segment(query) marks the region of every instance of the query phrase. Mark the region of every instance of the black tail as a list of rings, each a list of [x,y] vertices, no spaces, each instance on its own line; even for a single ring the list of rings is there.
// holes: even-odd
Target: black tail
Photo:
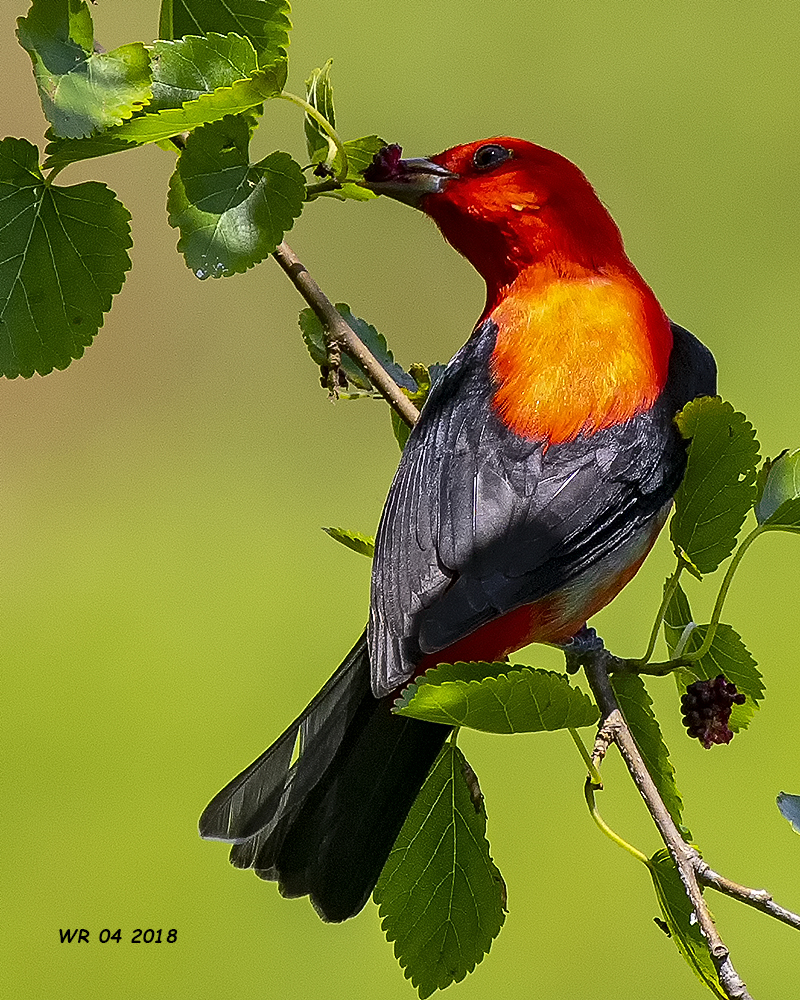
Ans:
[[[308,895],[324,921],[341,921],[357,914],[368,900],[408,812],[448,734],[448,727],[391,714],[392,695],[378,700],[371,694],[368,652],[363,634],[339,668],[301,715],[268,750],[217,794],[200,816],[200,836],[232,842],[231,861],[238,868],[254,868],[258,877],[279,882],[280,893],[288,897]],[[291,763],[299,734],[299,757]]]

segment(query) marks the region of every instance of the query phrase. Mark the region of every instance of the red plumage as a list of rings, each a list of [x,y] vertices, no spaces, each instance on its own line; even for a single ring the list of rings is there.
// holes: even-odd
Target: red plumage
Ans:
[[[683,472],[686,454],[672,417],[689,399],[716,391],[713,357],[692,335],[668,320],[653,294],[626,256],[618,229],[579,169],[555,152],[505,136],[456,147],[428,160],[402,160],[396,147],[377,159],[365,176],[371,188],[420,208],[436,221],[447,240],[471,261],[487,282],[487,305],[473,333],[434,386],[408,442],[387,499],[376,540],[368,630],[325,688],[275,744],[213,799],[201,818],[201,835],[234,842],[232,862],[278,882],[285,896],[309,894],[323,918],[338,921],[356,913],[367,900],[409,808],[449,730],[445,727],[392,715],[390,708],[396,692],[417,672],[439,662],[500,659],[531,641],[566,643],[636,572],[662,526]],[[298,732],[302,733],[301,756],[290,764]]]

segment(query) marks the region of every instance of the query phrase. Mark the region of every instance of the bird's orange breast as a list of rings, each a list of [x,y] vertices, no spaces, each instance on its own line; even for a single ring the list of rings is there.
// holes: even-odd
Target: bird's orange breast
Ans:
[[[506,426],[522,437],[558,444],[573,440],[580,432],[591,433],[630,419],[651,407],[665,384],[672,338],[669,322],[649,288],[638,278],[619,272],[556,276],[536,269],[520,278],[490,314],[499,328],[491,364],[495,388],[493,407]]]

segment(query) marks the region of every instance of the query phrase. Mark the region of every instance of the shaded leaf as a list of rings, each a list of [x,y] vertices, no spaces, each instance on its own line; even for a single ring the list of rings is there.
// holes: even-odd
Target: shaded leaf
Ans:
[[[721,623],[717,627],[712,644],[707,654],[687,667],[675,672],[679,693],[683,694],[688,686],[696,680],[710,680],[722,674],[737,687],[738,691],[746,695],[745,704],[733,706],[728,727],[735,733],[747,728],[764,695],[765,689],[762,676],[739,634],[729,625]],[[674,654],[677,642],[687,625],[692,619],[688,599],[680,586],[669,605],[665,619],[665,634],[670,654]],[[696,652],[701,646],[707,633],[708,625],[698,625],[691,633],[684,648],[685,653]]]
[[[56,135],[67,137],[87,136],[99,129],[120,124],[149,101],[151,94],[150,57],[141,43],[128,44],[106,53],[95,52],[92,20],[87,4],[81,0],[35,0],[26,16],[18,19],[17,37],[30,56],[44,113]]]
[[[792,826],[795,832],[800,834],[800,796],[787,793],[781,791],[777,797],[777,806],[782,815]]]
[[[346,303],[337,303],[335,307],[390,376],[403,388],[412,392],[417,389],[416,382],[396,363],[384,337],[372,326],[365,321],[353,315]],[[304,342],[315,364],[322,366],[327,365],[327,356],[322,325],[313,310],[306,308],[299,313],[299,323]],[[360,365],[342,351],[341,368],[350,383],[360,390],[373,391],[372,383]]]
[[[725,994],[721,991],[715,967],[705,939],[702,934],[691,904],[672,858],[665,848],[652,855],[648,863],[660,907],[672,939],[682,956],[700,980],[717,997],[725,1000]]]
[[[611,684],[626,720],[651,776],[672,818],[686,840],[691,836],[690,831],[682,825],[682,800],[675,781],[675,772],[657,720],[652,709],[652,701],[640,675],[620,672],[611,675]]]
[[[486,812],[481,800],[473,797],[464,775],[469,766],[458,748],[447,742],[440,753],[401,830],[373,893],[388,941],[394,941],[394,953],[422,999],[464,978],[485,956],[503,924],[505,889],[500,873],[491,858],[485,834]]]
[[[507,663],[461,663],[443,664],[429,671],[405,688],[401,696],[395,703],[395,712],[433,722],[466,727],[501,734],[548,731],[593,725],[599,718],[599,711],[590,698],[577,688],[572,687],[565,675],[535,668],[511,666]]]
[[[189,266],[199,278],[228,276],[245,271],[273,252],[302,210],[305,187],[301,168],[287,153],[274,152],[256,164],[250,164],[248,151],[250,135],[248,124],[239,116],[199,128],[188,138],[170,182],[168,199],[169,223],[182,231],[178,246]]]
[[[390,417],[393,434],[401,451],[403,451],[405,447],[412,428],[398,413],[393,407],[390,410]]]
[[[249,39],[258,54],[260,67],[285,60],[291,26],[290,17],[290,4],[285,0],[162,0],[160,24],[160,36],[165,39],[179,39],[186,35],[205,35],[212,32],[222,34],[234,33]]]
[[[185,104],[180,108],[162,110],[151,114],[144,114],[118,127],[113,128],[102,134],[84,139],[63,139],[50,142],[46,148],[47,158],[44,168],[62,167],[70,163],[157,142],[195,129],[202,125],[246,112],[281,93],[286,74],[278,67],[274,69],[259,70],[230,86],[219,88]]]
[[[800,531],[800,449],[790,452],[785,452],[771,463],[764,462],[765,475],[762,492],[755,509],[757,519],[760,524],[785,530]]]
[[[373,537],[367,536],[360,533],[337,527],[323,527],[323,531],[327,533],[330,537],[356,552],[371,558],[374,556],[375,541]]]
[[[37,147],[23,139],[7,138],[0,142],[0,239],[3,251],[0,267],[0,374],[10,378],[50,373],[54,368],[64,369],[90,345],[131,265],[127,251],[131,244],[128,212],[105,185],[93,181],[64,188],[45,184],[39,168]]]
[[[432,387],[444,371],[446,367],[437,363],[429,367],[418,363],[410,366],[409,374],[417,386],[416,391],[409,392],[409,397],[416,407],[421,410],[429,394]],[[412,428],[392,407],[390,413],[393,433],[401,451],[404,449]]]
[[[335,128],[335,119],[330,72],[333,60],[329,59],[321,69],[314,69],[306,82],[306,101],[319,112],[328,121],[331,126]],[[309,156],[312,163],[317,163],[332,160],[335,154],[335,146],[321,126],[315,119],[306,114],[304,118],[304,128]]]
[[[700,574],[713,572],[732,552],[745,517],[755,500],[758,445],[752,425],[728,403],[716,397],[702,397],[689,403],[676,418],[681,434],[690,440],[686,473],[675,498],[675,510],[670,527],[672,542],[679,556],[683,553]]]
[[[235,34],[223,35],[213,33],[200,37],[190,35],[174,41],[155,41],[152,47],[153,91],[149,112],[180,108],[184,103],[198,99],[202,95],[233,84],[249,76],[258,69],[257,54],[250,40]]]

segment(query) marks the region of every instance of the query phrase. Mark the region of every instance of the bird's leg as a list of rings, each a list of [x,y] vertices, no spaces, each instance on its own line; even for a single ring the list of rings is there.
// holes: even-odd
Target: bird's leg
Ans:
[[[605,648],[603,640],[597,633],[595,629],[584,624],[568,642],[560,645],[565,656],[567,673],[573,674],[583,667],[587,657],[592,657]]]

